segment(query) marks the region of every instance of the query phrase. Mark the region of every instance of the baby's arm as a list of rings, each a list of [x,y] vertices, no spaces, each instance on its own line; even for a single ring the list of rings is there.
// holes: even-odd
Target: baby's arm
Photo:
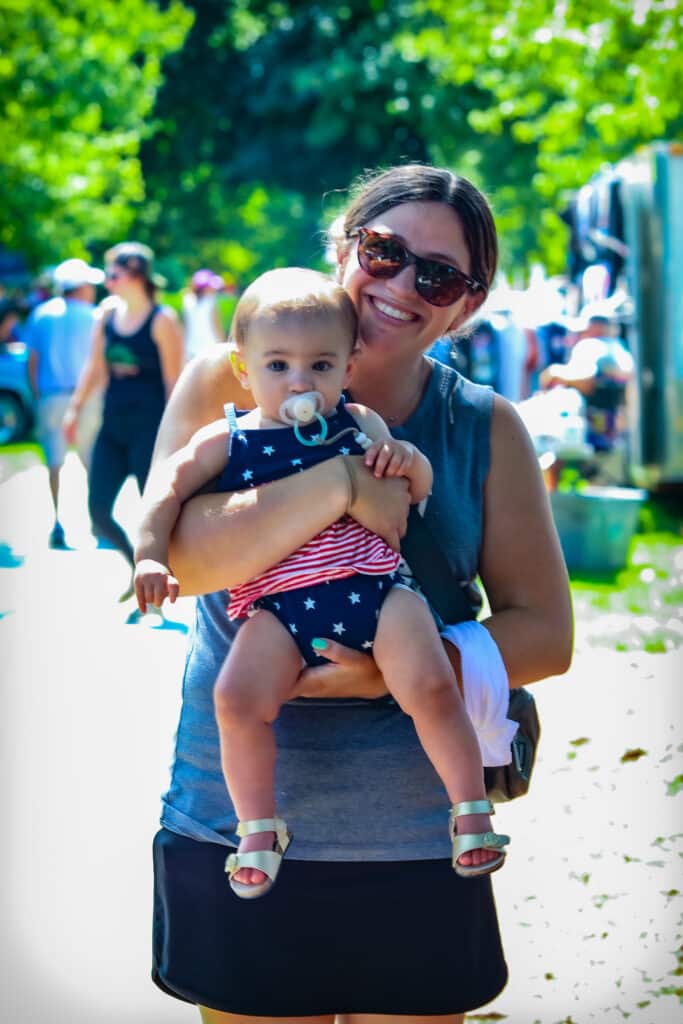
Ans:
[[[184,501],[194,494],[206,483],[221,472],[226,463],[229,428],[226,420],[219,420],[198,430],[186,445],[171,456],[156,463],[152,468],[143,497],[143,515],[135,551],[135,563],[134,585],[140,611],[144,613],[148,604],[161,605],[166,596],[173,604],[179,592],[179,584],[168,567],[169,540]]]
[[[411,502],[416,505],[431,493],[433,474],[431,464],[425,455],[409,442],[393,439],[384,421],[378,414],[364,406],[348,403],[346,408],[357,422],[360,428],[373,443],[367,450],[364,461],[365,465],[372,470],[374,477],[405,477],[410,485]]]

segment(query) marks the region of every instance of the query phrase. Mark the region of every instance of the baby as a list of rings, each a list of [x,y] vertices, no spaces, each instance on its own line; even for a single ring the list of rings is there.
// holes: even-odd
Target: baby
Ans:
[[[292,836],[276,813],[274,790],[275,743],[272,725],[282,704],[291,698],[303,667],[326,663],[318,652],[325,649],[324,636],[372,654],[391,694],[413,721],[423,747],[444,784],[452,804],[453,866],[464,877],[491,872],[503,864],[508,837],[489,832],[491,805],[486,798],[480,749],[428,605],[398,574],[399,556],[380,538],[346,515],[271,569],[231,590],[228,616],[243,621],[218,676],[214,695],[223,773],[238,819],[239,849],[225,861],[231,887],[240,898],[258,897],[271,889]],[[393,439],[382,419],[370,409],[343,399],[354,359],[357,322],[354,306],[344,289],[323,274],[298,268],[269,271],[250,285],[238,303],[231,328],[236,347],[232,366],[242,385],[253,393],[257,408],[237,418],[231,405],[225,418],[198,430],[185,447],[153,468],[144,496],[145,510],[136,552],[135,588],[140,610],[178,597],[179,585],[168,567],[169,539],[183,501],[216,477],[216,490],[235,491],[269,482],[339,455],[364,455],[365,466],[376,476],[405,476],[414,504],[428,497],[432,484],[431,464],[412,444]],[[481,850],[477,864],[462,865],[459,857],[470,850]]]

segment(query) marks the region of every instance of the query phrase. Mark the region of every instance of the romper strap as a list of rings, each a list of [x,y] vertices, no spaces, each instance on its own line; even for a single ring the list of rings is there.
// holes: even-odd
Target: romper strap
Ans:
[[[224,412],[231,432],[236,432],[238,428],[236,413],[236,408],[234,403],[231,402],[224,405]]]

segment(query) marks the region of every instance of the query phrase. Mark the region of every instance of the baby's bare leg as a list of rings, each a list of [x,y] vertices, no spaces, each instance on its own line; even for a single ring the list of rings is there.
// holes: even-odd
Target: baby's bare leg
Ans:
[[[412,717],[422,746],[443,782],[452,803],[486,798],[482,760],[477,738],[461,697],[454,674],[428,607],[418,595],[404,588],[394,587],[382,605],[373,650],[374,657],[388,688],[403,710]],[[485,832],[491,828],[488,815],[469,815],[458,817],[458,831],[465,833]],[[493,851],[477,851],[462,855],[462,864],[481,863],[497,856]]]
[[[290,697],[302,666],[302,657],[292,637],[274,615],[261,609],[241,626],[215,683],[214,698],[219,734],[223,774],[239,820],[270,818],[275,815],[274,776],[276,750],[272,725],[283,703]],[[241,852],[272,848],[275,833],[267,832],[245,837],[238,848]],[[242,868],[235,877],[239,881],[256,883],[263,880],[263,873],[254,869]]]

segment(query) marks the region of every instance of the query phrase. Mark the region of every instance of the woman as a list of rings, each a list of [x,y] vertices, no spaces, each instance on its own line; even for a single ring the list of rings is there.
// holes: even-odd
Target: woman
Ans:
[[[90,356],[66,412],[63,425],[69,444],[75,439],[80,411],[90,394],[98,387],[106,386],[100,430],[93,451],[89,481],[89,509],[94,532],[121,552],[131,568],[131,579],[134,565],[133,548],[127,535],[112,514],[115,501],[126,479],[133,474],[142,492],[147,478],[157,431],[165,405],[179,375],[183,362],[183,339],[176,314],[172,309],[158,305],[156,298],[157,280],[152,271],[153,252],[145,246],[133,242],[119,244],[106,253],[105,284],[110,294],[95,328]],[[130,587],[120,598],[124,600],[133,595]]]
[[[230,644],[223,591],[199,599],[195,633],[186,668],[176,761],[155,845],[155,980],[166,991],[199,1005],[204,1024],[280,1020],[346,1024],[433,1019],[462,1024],[464,1012],[489,1002],[505,985],[506,971],[489,878],[461,880],[451,869],[444,791],[420,748],[411,720],[390,700],[372,659],[326,638],[330,665],[301,674],[300,699],[285,706],[277,720],[278,802],[296,837],[281,870],[286,881],[261,901],[239,901],[221,876],[227,845],[236,845],[234,813],[224,795],[212,702],[212,682]],[[481,576],[493,611],[480,630],[502,655],[510,687],[566,670],[571,648],[571,620],[566,573],[537,464],[526,432],[508,403],[422,355],[435,339],[461,326],[482,302],[495,272],[497,251],[494,225],[485,199],[471,184],[447,171],[407,164],[361,183],[348,209],[337,245],[339,275],[359,313],[361,349],[351,383],[352,398],[380,412],[397,437],[414,442],[431,460],[436,477],[424,520],[436,532],[456,588]],[[184,593],[202,593],[243,582],[280,560],[346,512],[398,548],[406,523],[408,496],[404,481],[373,478],[354,457],[339,457],[280,481],[233,495],[202,495],[187,504],[176,531],[171,565]],[[227,352],[188,366],[161,425],[158,454],[174,452],[199,426],[218,417],[234,386]],[[446,650],[462,686],[459,649],[447,641]],[[479,604],[472,586],[466,589],[473,615]]]

